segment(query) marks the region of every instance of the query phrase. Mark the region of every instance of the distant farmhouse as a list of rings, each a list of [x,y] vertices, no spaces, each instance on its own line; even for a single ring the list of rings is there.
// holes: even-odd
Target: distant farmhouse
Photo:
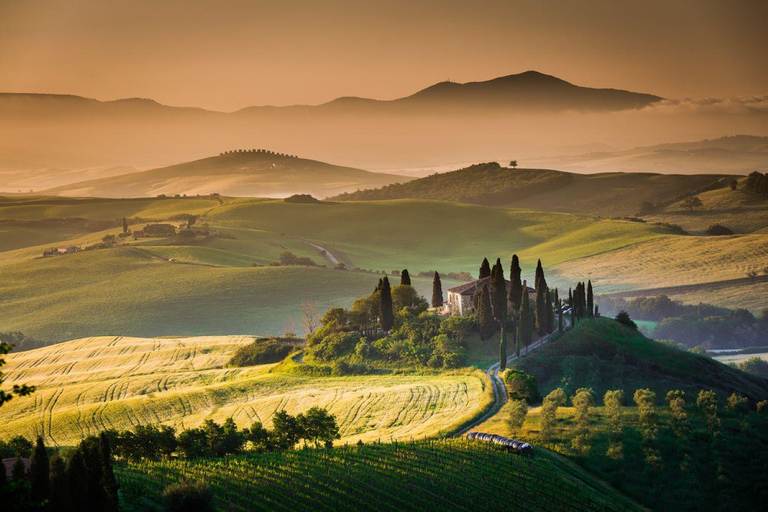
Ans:
[[[67,246],[63,246],[43,251],[43,256],[46,257],[51,256],[64,255],[76,253],[81,251],[81,247],[72,245]]]
[[[491,278],[487,277],[482,279],[477,280],[454,287],[447,290],[447,300],[443,306],[445,313],[450,315],[469,316],[475,313],[475,309],[473,301],[473,296],[481,286],[487,287],[490,293]],[[528,287],[526,281],[523,281],[523,286],[526,290],[531,300],[535,300],[535,289]],[[508,295],[511,284],[509,280],[505,280],[506,288]]]
[[[176,227],[168,223],[164,224],[149,224],[142,230],[133,230],[134,239],[150,237],[167,237],[176,235]]]

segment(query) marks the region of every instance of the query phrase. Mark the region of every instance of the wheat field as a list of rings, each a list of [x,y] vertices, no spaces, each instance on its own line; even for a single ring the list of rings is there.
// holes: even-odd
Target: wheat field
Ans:
[[[271,372],[275,364],[244,368],[224,368],[236,348],[253,341],[251,336],[213,336],[189,338],[147,338],[105,337],[80,339],[36,350],[9,355],[5,371],[9,384],[24,383],[37,386],[37,391],[29,397],[16,398],[2,407],[0,437],[43,435],[50,444],[71,445],[84,436],[106,429],[128,429],[137,424],[162,423],[181,428],[196,427],[209,418],[220,422],[232,416],[241,428],[259,420],[269,427],[274,412],[284,409],[295,415],[317,405],[326,408],[339,420],[342,442],[415,438],[434,435],[471,417],[490,400],[486,379],[478,372],[432,375],[379,375],[344,377],[310,377],[289,373]]]

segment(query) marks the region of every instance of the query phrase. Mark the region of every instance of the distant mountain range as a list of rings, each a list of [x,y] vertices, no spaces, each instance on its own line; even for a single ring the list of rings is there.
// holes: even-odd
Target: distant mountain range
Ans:
[[[460,83],[447,81],[438,83],[406,97],[393,100],[379,100],[356,97],[344,97],[316,106],[298,105],[282,107],[268,106],[246,107],[230,114],[197,108],[167,106],[150,99],[133,98],[110,101],[102,101],[71,95],[13,93],[0,93],[0,115],[15,113],[42,115],[48,114],[93,115],[130,115],[174,114],[184,117],[203,116],[243,116],[265,114],[273,115],[278,111],[306,113],[313,110],[324,113],[336,111],[348,113],[354,111],[369,113],[371,109],[401,113],[463,109],[479,110],[505,108],[529,110],[545,110],[610,111],[641,108],[663,99],[657,96],[615,89],[603,89],[580,87],[555,77],[534,71],[529,71],[485,81]]]
[[[215,193],[232,196],[271,197],[284,197],[297,193],[307,193],[320,198],[361,189],[381,186],[412,179],[407,177],[381,173],[374,173],[359,169],[339,166],[264,150],[239,150],[203,159],[162,168],[79,182],[42,191],[46,195],[103,197],[112,198],[144,197],[161,195],[204,195]]]

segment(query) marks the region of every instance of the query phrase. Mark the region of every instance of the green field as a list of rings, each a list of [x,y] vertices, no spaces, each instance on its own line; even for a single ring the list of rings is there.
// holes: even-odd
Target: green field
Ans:
[[[381,271],[408,268],[414,276],[417,271],[464,271],[475,274],[483,257],[501,257],[506,266],[513,252],[521,254],[525,274],[530,274],[539,256],[547,265],[614,250],[642,241],[671,237],[663,228],[622,221],[601,221],[583,216],[424,201],[396,201],[307,205],[274,200],[210,197],[124,200],[42,198],[1,200],[0,218],[9,221],[5,240],[16,240],[0,254],[3,279],[0,283],[0,315],[4,320],[3,330],[17,330],[47,342],[101,335],[155,336],[160,335],[276,334],[292,329],[301,332],[301,302],[315,300],[320,310],[333,306],[347,306],[373,288],[381,275],[331,270],[332,262],[308,242],[317,243],[350,266]],[[120,246],[43,259],[42,251],[58,245],[91,246],[108,234],[118,234],[122,217],[131,218],[132,229],[141,228],[148,220],[160,221],[186,214],[202,215],[195,226],[220,232],[218,237],[125,239]],[[46,236],[32,236],[23,224],[46,219],[88,219],[93,231]],[[269,267],[285,250],[329,268]],[[414,285],[424,296],[431,296],[431,278],[415,278]],[[444,278],[443,290],[459,283]],[[105,228],[97,222],[109,222],[115,227]]]
[[[219,509],[236,511],[267,510],[472,510],[489,509],[549,511],[554,510],[640,510],[633,503],[610,489],[595,485],[581,473],[570,474],[549,457],[521,458],[479,443],[454,440],[341,447],[330,450],[311,449],[214,460],[155,462],[119,466],[117,472],[124,503],[138,508],[160,502],[161,490],[169,483],[185,478],[205,481],[213,489]]]
[[[41,433],[51,445],[71,445],[88,435],[107,429],[129,429],[138,424],[166,424],[181,428],[197,427],[208,418],[221,422],[231,416],[242,429],[258,420],[270,426],[273,413],[283,409],[294,415],[315,406],[326,408],[337,417],[343,442],[408,439],[436,435],[466,421],[489,404],[491,399],[488,381],[480,372],[469,370],[452,373],[419,375],[380,375],[320,378],[273,371],[275,364],[243,368],[225,368],[226,363],[238,348],[253,341],[253,337],[223,336],[191,338],[133,338],[123,337],[87,338],[11,355],[4,370],[8,379],[6,386],[18,383],[38,386],[31,397],[16,398],[3,406],[0,438],[22,435],[32,438]]]

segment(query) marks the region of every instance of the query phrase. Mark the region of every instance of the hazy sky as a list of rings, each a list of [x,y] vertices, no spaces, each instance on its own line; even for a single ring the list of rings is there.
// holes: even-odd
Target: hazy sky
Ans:
[[[167,104],[233,110],[249,105],[319,103],[347,94],[385,99],[399,97],[444,79],[470,82],[535,69],[581,85],[623,88],[677,98],[768,95],[768,0],[539,0],[523,1],[385,0],[0,0],[0,91],[66,93],[105,99],[146,96]]]

